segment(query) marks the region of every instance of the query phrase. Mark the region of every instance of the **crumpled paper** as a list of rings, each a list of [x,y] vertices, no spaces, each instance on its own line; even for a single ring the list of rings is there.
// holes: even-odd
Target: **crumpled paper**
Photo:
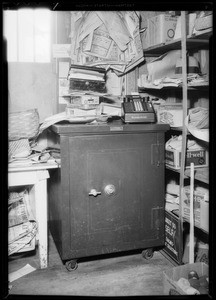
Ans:
[[[181,151],[182,145],[182,135],[178,135],[180,136],[172,136],[166,143],[166,150],[174,149],[175,150]],[[187,149],[190,150],[195,150],[200,148],[199,144],[194,140],[187,139]]]
[[[190,109],[189,114],[189,124],[190,124],[198,129],[205,129],[209,128],[209,110],[205,108],[199,107],[195,107],[197,108]]]

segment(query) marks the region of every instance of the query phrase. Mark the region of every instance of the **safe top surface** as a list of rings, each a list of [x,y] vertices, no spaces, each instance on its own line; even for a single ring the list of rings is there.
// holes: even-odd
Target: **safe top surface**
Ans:
[[[59,134],[81,133],[96,134],[94,133],[99,134],[99,133],[103,134],[112,132],[113,133],[117,132],[115,133],[148,132],[153,132],[166,131],[170,128],[168,124],[126,124],[121,121],[116,121],[110,122],[103,124],[105,123],[97,124],[67,124],[69,123],[61,124],[56,124],[51,126],[51,129],[55,132]]]

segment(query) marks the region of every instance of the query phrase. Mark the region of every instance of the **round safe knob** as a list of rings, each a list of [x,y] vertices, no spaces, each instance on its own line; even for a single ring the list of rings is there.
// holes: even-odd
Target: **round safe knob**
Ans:
[[[105,186],[104,190],[105,194],[110,195],[108,196],[115,194],[116,190],[115,186],[112,184],[107,184],[109,185]]]

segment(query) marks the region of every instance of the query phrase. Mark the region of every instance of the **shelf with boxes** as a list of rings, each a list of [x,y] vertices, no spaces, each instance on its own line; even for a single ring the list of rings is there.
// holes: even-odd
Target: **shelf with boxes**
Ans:
[[[161,79],[161,83],[160,84],[152,82],[150,83],[145,83],[143,84],[148,86],[139,86],[138,89],[140,93],[151,92],[149,93],[154,93],[155,90],[163,90],[163,91],[172,89],[173,90],[175,91],[182,90],[182,83],[168,83],[168,85],[165,81],[165,84]],[[204,80],[201,80],[203,81],[188,83],[188,84],[187,88],[189,92],[191,90],[194,91],[200,91],[198,90],[204,91],[208,91],[209,89],[209,82]]]
[[[191,199],[190,188],[190,178],[184,174],[184,183],[183,192],[184,196],[182,196],[180,200],[179,185],[180,170],[175,170],[166,168],[166,184],[165,225],[165,244],[164,253],[168,255],[176,264],[189,263],[188,254],[189,250],[188,245],[190,242],[189,237],[191,225],[190,215],[191,215],[190,203]],[[193,208],[194,222],[193,228],[194,230],[194,262],[202,261],[198,253],[205,247],[205,262],[208,262],[207,258],[209,257],[208,251],[209,247],[209,202],[208,183],[206,183],[195,176],[195,181],[193,194],[194,202]],[[182,219],[180,223],[179,212],[180,210],[179,201],[181,201],[182,211]]]
[[[186,46],[188,50],[198,49],[196,48],[199,47],[208,49],[209,39],[212,35],[212,27],[208,29],[204,30],[204,32],[197,33],[191,36],[187,36],[186,42]],[[149,47],[145,49],[144,50],[145,55],[148,56],[162,55],[168,51],[180,49],[181,47],[181,38],[179,38],[170,41]]]
[[[187,219],[183,219],[183,237],[184,241],[183,252],[183,256],[181,253],[181,238],[180,234],[179,234],[181,230],[179,220],[179,214],[178,210],[172,211],[165,210],[165,247],[162,253],[176,265],[184,264],[189,262],[188,254],[189,250],[188,248],[189,240],[188,242],[189,231],[190,225]],[[195,238],[194,253],[195,258],[195,262],[203,262],[208,263],[209,255],[208,234],[205,230],[198,228],[200,227],[195,227],[194,230]]]
[[[185,245],[185,239],[184,228],[187,223],[191,229],[193,225],[195,231],[200,230],[208,235],[208,185],[209,181],[208,174],[208,127],[206,123],[202,128],[203,123],[197,131],[193,130],[191,121],[193,116],[199,116],[195,121],[200,121],[200,114],[204,114],[204,119],[207,124],[209,109],[209,43],[212,32],[212,26],[200,30],[188,30],[186,21],[188,17],[187,12],[181,12],[181,36],[174,39],[165,39],[156,45],[151,45],[143,50],[147,60],[147,74],[140,75],[138,81],[138,88],[140,93],[148,94],[152,100],[156,97],[160,100],[158,105],[154,105],[157,115],[157,123],[170,123],[170,130],[166,135],[167,144],[173,138],[177,140],[178,147],[175,149],[166,149],[166,184],[169,183],[167,178],[178,178],[178,185],[176,185],[178,197],[178,204],[173,211],[166,208],[165,233],[166,237],[165,248],[165,253],[178,264],[182,263]],[[191,213],[185,205],[190,203],[190,193],[186,193],[191,185],[191,180],[193,180],[194,188],[193,193],[194,205],[193,209],[194,213],[194,222],[192,226],[190,220]],[[197,147],[191,149],[187,149],[188,143],[192,144],[197,143]],[[203,184],[206,192],[205,201],[201,196],[200,190],[204,191]],[[191,177],[191,162],[194,164],[193,175]],[[198,222],[205,221],[204,226]],[[153,57],[150,62],[149,57]],[[192,114],[198,112],[198,115]],[[187,210],[187,216],[184,214]],[[172,213],[176,210],[176,214]],[[155,56],[160,57],[155,59]]]

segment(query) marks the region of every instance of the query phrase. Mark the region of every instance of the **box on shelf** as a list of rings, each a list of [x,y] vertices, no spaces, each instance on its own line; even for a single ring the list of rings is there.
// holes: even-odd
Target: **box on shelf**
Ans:
[[[194,220],[195,226],[204,230],[208,232],[209,230],[209,208],[208,195],[203,192],[194,190]],[[188,198],[182,202],[183,208],[183,217],[188,220],[190,219],[190,191],[189,187],[184,189],[186,197]]]
[[[183,278],[188,279],[188,273],[191,271],[196,271],[199,277],[204,276],[209,276],[209,270],[208,265],[202,262],[197,262],[192,264],[187,264],[179,266],[163,271],[163,281],[164,295],[187,295],[186,291],[181,288],[177,283],[180,278]]]
[[[83,105],[99,105],[99,96],[91,95],[71,95],[71,102],[72,104]]]
[[[190,163],[194,163],[194,168],[207,167],[208,165],[208,151],[204,148],[200,146],[198,149],[194,150],[187,150],[186,153],[186,162],[185,167],[188,168],[190,167]],[[165,159],[166,165],[174,169],[180,169],[181,165],[181,151],[180,151],[176,149],[171,149],[167,150],[166,148],[165,155]]]
[[[196,17],[196,13],[190,13],[186,15],[186,35],[187,35],[191,36],[193,33],[194,28],[194,24]],[[181,32],[181,16],[178,16],[177,19],[176,29],[175,32],[174,39],[180,39],[182,37]]]
[[[169,14],[160,14],[158,15],[148,19],[147,22],[147,29],[145,35],[144,33],[144,38],[145,40],[143,44],[145,45],[142,45],[146,48],[157,45],[163,43],[165,43],[173,39],[175,32],[176,25],[177,21],[177,17],[174,17]]]
[[[157,110],[157,119],[158,123],[164,123],[168,124],[172,127],[180,127],[182,126],[183,114],[182,104],[178,103],[166,103],[164,104],[160,104]]]
[[[178,217],[173,214],[173,213],[166,210],[165,211],[165,243],[164,252],[170,257],[177,263],[180,264],[180,259],[181,261],[180,254],[180,243],[179,230],[179,226]]]

